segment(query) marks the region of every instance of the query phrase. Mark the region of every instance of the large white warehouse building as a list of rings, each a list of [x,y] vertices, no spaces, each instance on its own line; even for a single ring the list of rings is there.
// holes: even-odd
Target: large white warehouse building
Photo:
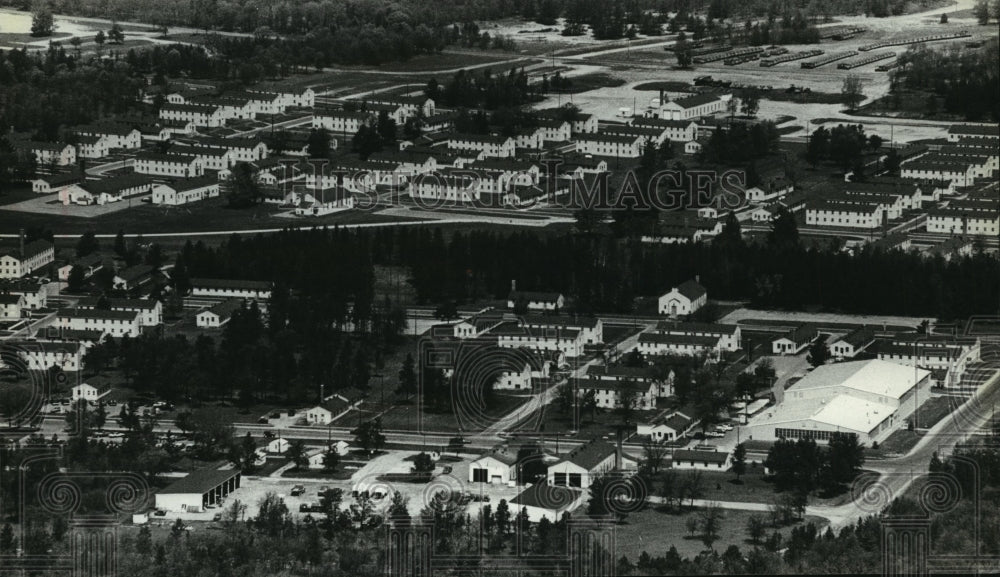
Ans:
[[[786,391],[783,402],[762,412],[748,424],[747,431],[753,440],[773,441],[782,438],[788,439],[809,438],[825,443],[836,432],[857,434],[861,443],[883,442],[893,431],[904,425],[917,406],[928,398],[932,374],[926,370],[881,360],[868,360],[825,365],[817,368]]]

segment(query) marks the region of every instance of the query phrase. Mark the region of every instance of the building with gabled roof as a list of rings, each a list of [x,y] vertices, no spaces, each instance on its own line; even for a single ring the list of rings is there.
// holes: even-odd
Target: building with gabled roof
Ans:
[[[616,453],[616,448],[609,443],[600,439],[596,439],[574,449],[557,462],[549,466],[547,470],[547,485],[573,488],[588,489],[595,479],[615,469]]]
[[[806,323],[798,326],[788,331],[782,336],[772,340],[772,350],[773,354],[787,355],[790,354],[798,354],[811,344],[819,335],[818,331],[815,326]]]
[[[41,238],[16,247],[6,246],[0,248],[0,279],[15,279],[28,276],[50,264],[54,261],[54,244]]]
[[[482,455],[469,464],[469,483],[505,484],[517,482],[517,455],[504,445],[494,449]]]
[[[636,435],[648,435],[654,442],[671,442],[686,436],[695,426],[697,422],[684,414],[675,411],[664,415],[659,416],[647,421],[641,421],[637,424]]]
[[[857,327],[830,345],[830,351],[833,357],[839,360],[847,358],[853,358],[872,344],[875,340],[874,330],[866,326],[864,327]]]
[[[107,310],[120,311],[140,311],[140,326],[156,326],[162,323],[162,304],[159,300],[150,299],[105,298],[103,303]],[[84,297],[77,302],[77,309],[98,309],[102,304],[102,299],[98,297]]]
[[[115,275],[113,281],[114,288],[128,291],[135,289],[151,281],[154,270],[152,266],[143,264],[137,264],[119,271]]]
[[[517,511],[525,510],[529,522],[538,523],[544,518],[553,523],[558,522],[565,514],[573,512],[583,504],[587,496],[587,492],[579,489],[560,486],[548,486],[542,483],[536,483],[523,491],[510,501]]]
[[[731,453],[724,451],[717,451],[680,449],[673,452],[671,460],[671,468],[685,470],[697,470],[726,471],[731,467],[732,463]]]
[[[83,182],[85,175],[77,169],[69,172],[59,172],[47,175],[40,175],[32,181],[32,191],[39,194],[47,194],[56,193],[69,187]]]
[[[657,322],[656,332],[667,334],[720,337],[722,350],[735,351],[741,348],[741,341],[742,331],[738,324],[724,324],[689,322],[681,322],[674,320],[666,320]]]
[[[693,314],[707,303],[707,291],[700,283],[700,277],[696,276],[695,279],[688,280],[673,288],[667,293],[658,298],[658,312],[662,315],[676,316]]]
[[[549,328],[568,328],[581,330],[584,343],[590,345],[603,343],[603,323],[600,318],[575,315],[556,315],[530,314],[524,316],[520,319],[523,326],[533,329],[542,330]]]
[[[100,309],[60,309],[56,319],[56,326],[66,329],[75,330],[98,330],[113,337],[139,337],[141,330],[140,319],[141,315],[140,311],[115,311]]]
[[[592,394],[597,407],[603,409],[617,409],[623,407],[624,399],[629,399],[633,410],[647,411],[655,409],[659,388],[657,384],[649,380],[615,379],[607,379],[589,378],[587,379],[573,379],[566,386],[572,386],[580,397],[585,397]]]

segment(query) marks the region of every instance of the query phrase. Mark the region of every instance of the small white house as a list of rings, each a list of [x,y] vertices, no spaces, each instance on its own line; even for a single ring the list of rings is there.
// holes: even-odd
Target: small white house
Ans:
[[[653,440],[658,442],[663,441],[673,441],[685,436],[695,426],[695,421],[680,413],[674,413],[667,417],[654,420],[650,422],[642,423],[637,424],[637,435],[647,435]]]
[[[274,439],[267,444],[267,452],[271,454],[281,454],[285,453],[288,449],[290,444],[288,440],[283,438]]]
[[[732,457],[729,452],[698,450],[678,450],[673,453],[671,465],[673,469],[692,470],[703,470],[723,472],[728,470],[732,465]]]
[[[82,383],[71,388],[71,397],[74,402],[81,400],[95,402],[104,397],[112,391],[110,385],[104,384],[96,386],[86,383]]]
[[[244,306],[245,301],[242,299],[228,299],[209,308],[204,309],[196,314],[196,326],[200,328],[218,328],[223,326],[232,318],[234,314]]]

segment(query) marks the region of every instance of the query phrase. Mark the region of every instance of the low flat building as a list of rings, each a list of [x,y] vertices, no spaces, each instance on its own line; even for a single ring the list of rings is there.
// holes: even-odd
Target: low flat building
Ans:
[[[232,298],[221,302],[200,311],[196,314],[196,326],[200,328],[220,328],[229,322],[235,313],[245,306],[245,300],[236,298]]]
[[[103,301],[97,297],[83,297],[77,304],[77,308],[87,310],[97,309],[102,307],[108,310],[117,311],[140,312],[140,325],[144,327],[156,326],[162,323],[162,303],[155,299],[134,299],[108,298]]]
[[[208,505],[218,505],[231,493],[241,486],[241,474],[239,469],[228,469],[226,470],[203,470],[195,471],[180,479],[155,494],[155,509],[171,512],[203,512]]]
[[[704,470],[720,472],[727,471],[732,465],[732,458],[731,453],[722,451],[692,450],[676,450],[672,455],[671,464],[672,469],[689,470]]]
[[[772,441],[778,439],[812,439],[825,443],[837,433],[855,433],[862,444],[881,442],[897,429],[905,425],[916,404],[928,398],[932,381],[930,371],[881,360],[870,360],[829,364],[818,367],[787,389],[782,402],[765,410],[751,420],[745,430],[753,440]]]
[[[203,297],[231,297],[262,301],[269,301],[272,291],[272,283],[267,281],[260,281],[231,279],[192,278],[190,282],[192,296]]]
[[[834,342],[830,347],[830,351],[833,357],[839,360],[847,358],[853,358],[858,354],[863,351],[875,341],[874,332],[869,327],[858,327]]]
[[[118,338],[126,336],[131,337],[138,337],[141,332],[140,319],[142,314],[138,311],[115,311],[99,309],[60,309],[56,319],[56,325],[64,329],[77,330],[98,330],[113,337]]]
[[[510,501],[516,511],[526,510],[529,522],[538,523],[544,518],[553,523],[557,522],[567,513],[571,513],[580,507],[586,500],[587,492],[579,489],[556,486],[548,486],[539,482],[524,490]]]
[[[798,354],[811,344],[819,335],[818,330],[813,326],[806,323],[788,331],[782,336],[772,340],[772,353],[778,355]]]

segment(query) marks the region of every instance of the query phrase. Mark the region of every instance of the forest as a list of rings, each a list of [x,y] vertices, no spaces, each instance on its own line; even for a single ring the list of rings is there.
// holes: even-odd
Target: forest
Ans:
[[[891,93],[886,99],[891,103],[898,103],[902,91],[914,91],[927,94],[924,112],[933,115],[939,108],[970,121],[1000,121],[1000,43],[994,38],[978,48],[956,48],[949,50],[934,49],[926,46],[913,46],[899,57],[900,66],[891,72]]]
[[[371,264],[409,267],[418,299],[430,304],[504,298],[513,279],[522,290],[562,291],[573,301],[573,309],[581,313],[631,312],[637,297],[656,296],[699,273],[712,299],[749,300],[754,306],[792,310],[813,307],[853,314],[895,314],[949,319],[996,312],[995,294],[1000,294],[1000,272],[997,261],[982,253],[948,262],[915,254],[867,249],[853,256],[830,247],[809,249],[800,244],[794,225],[761,242],[746,242],[733,222],[713,244],[654,245],[607,234],[574,232],[541,234],[523,232],[455,231],[447,234],[441,227],[403,227],[373,231],[320,230],[232,240],[217,248],[195,246],[183,262],[190,275],[276,280],[317,298],[347,281],[333,272],[326,283],[312,282],[323,262],[334,270],[352,270],[339,260],[370,254]]]

